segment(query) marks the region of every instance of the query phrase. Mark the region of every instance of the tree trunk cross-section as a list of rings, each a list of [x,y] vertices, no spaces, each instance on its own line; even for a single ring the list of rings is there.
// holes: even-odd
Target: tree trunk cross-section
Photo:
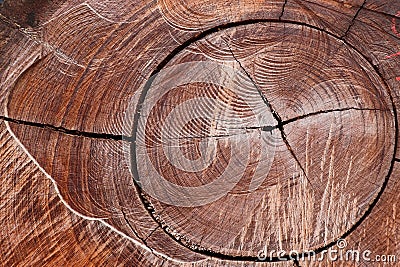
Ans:
[[[377,261],[375,255],[400,257],[400,214],[397,210],[399,201],[398,111],[400,92],[400,1],[367,0],[363,1],[315,0],[227,1],[208,0],[200,1],[128,1],[110,0],[0,1],[0,162],[2,183],[0,192],[1,246],[0,260],[4,266],[371,266],[397,265]],[[338,249],[371,250],[371,259],[331,261],[323,252]],[[304,257],[299,260],[293,259],[293,251]],[[317,257],[306,259],[314,251]]]

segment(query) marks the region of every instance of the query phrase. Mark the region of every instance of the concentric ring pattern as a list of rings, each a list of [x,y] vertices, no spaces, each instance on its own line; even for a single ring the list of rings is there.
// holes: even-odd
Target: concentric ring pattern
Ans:
[[[400,171],[398,151],[399,63],[399,2],[378,0],[354,1],[318,0],[228,1],[121,1],[117,0],[85,1],[4,1],[0,2],[0,114],[1,222],[3,235],[1,256],[6,266],[56,265],[97,266],[261,266],[258,252],[302,252],[327,249],[340,240],[346,245],[379,254],[400,252],[400,216],[397,210]],[[265,263],[265,266],[289,266],[296,262]],[[282,261],[276,253],[266,261]]]

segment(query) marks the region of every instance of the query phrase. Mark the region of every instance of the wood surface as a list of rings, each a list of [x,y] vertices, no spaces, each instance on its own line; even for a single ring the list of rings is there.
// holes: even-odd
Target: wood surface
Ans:
[[[397,266],[400,261],[400,164],[398,129],[398,111],[400,104],[400,0],[281,0],[203,1],[161,0],[157,1],[79,0],[0,1],[0,166],[1,170],[0,203],[0,265],[5,266],[385,266]],[[306,254],[315,251],[319,257],[327,250],[338,248],[344,241],[347,249],[362,251],[371,250],[373,259],[377,255],[396,255],[397,262],[316,259],[292,260],[289,255],[292,250]],[[282,255],[260,259],[260,252],[285,251]]]

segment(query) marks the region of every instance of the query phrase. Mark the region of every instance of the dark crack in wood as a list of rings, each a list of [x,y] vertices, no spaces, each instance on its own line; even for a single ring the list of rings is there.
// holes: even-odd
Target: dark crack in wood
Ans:
[[[281,137],[291,155],[298,165],[309,184],[313,187],[312,183],[311,182],[308,177],[306,172],[292,148],[286,137],[286,136],[280,115],[278,114],[272,106],[270,102],[267,98],[263,93],[256,83],[234,54],[228,42],[224,39],[223,40],[226,44],[235,61],[239,64],[239,68],[240,67],[251,82],[254,85],[263,101],[267,106],[272,114],[274,118],[277,122],[277,127],[280,131]]]
[[[122,209],[120,210],[123,216],[124,220],[132,232],[136,237],[139,240],[150,250],[153,255],[157,256],[157,254],[153,252],[155,251],[147,244],[147,237],[144,239],[140,237],[127,218],[126,214]],[[153,233],[157,228],[152,232]]]
[[[279,17],[278,19],[280,22],[284,14],[286,5],[287,5],[288,0],[285,0],[282,6],[282,9]]]
[[[4,116],[0,116],[0,119],[9,122],[21,125],[34,127],[44,129],[50,130],[58,132],[65,134],[74,136],[90,138],[99,139],[103,139],[120,141],[123,140],[129,142],[133,142],[133,141],[132,137],[123,135],[119,135],[104,133],[89,132],[85,131],[75,130],[69,129],[59,126],[59,127],[48,124],[33,122],[17,119],[11,118]]]
[[[364,0],[364,1],[355,14],[352,19],[348,27],[345,32],[340,38],[340,39],[344,39],[350,31],[351,27],[354,25],[355,21],[358,16],[360,12],[364,7],[366,3],[366,0]]]

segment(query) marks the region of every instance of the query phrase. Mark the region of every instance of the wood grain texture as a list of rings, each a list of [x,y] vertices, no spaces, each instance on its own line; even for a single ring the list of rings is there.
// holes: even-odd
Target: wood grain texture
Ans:
[[[303,250],[321,247],[345,233],[364,213],[361,207],[367,208],[381,187],[388,172],[393,154],[394,123],[390,111],[390,98],[379,91],[383,86],[366,62],[330,37],[320,38],[321,33],[298,25],[252,24],[216,33],[197,43],[193,43],[188,51],[182,51],[167,67],[189,61],[223,60],[237,68],[249,69],[249,75],[280,117],[285,129],[276,129],[286,134],[285,141],[274,131],[276,150],[270,172],[261,176],[264,181],[259,189],[252,193],[237,196],[238,191],[246,192],[245,185],[247,173],[229,195],[205,206],[190,210],[173,206],[157,205],[155,209],[164,222],[180,233],[189,237],[194,244],[225,254],[253,256],[264,246],[276,250]],[[228,169],[227,163],[220,166],[216,163],[195,175],[176,170],[178,166],[166,165],[168,153],[162,140],[157,141],[157,136],[161,136],[167,114],[179,130],[182,113],[190,113],[191,106],[176,115],[171,112],[191,98],[210,97],[220,94],[225,98],[230,98],[224,89],[206,87],[202,83],[176,91],[170,91],[153,109],[147,120],[149,127],[147,148],[152,165],[157,165],[164,178],[183,185],[201,185],[223,174],[220,170]],[[201,136],[208,137],[213,135],[209,132],[223,132],[226,136],[237,134],[218,120],[231,118],[215,115],[219,108],[212,106],[217,126],[199,126],[200,130],[189,130],[181,137],[188,140]],[[268,164],[267,158],[263,158],[254,151],[249,151],[250,157],[259,159],[248,163],[255,173],[258,165]],[[258,136],[248,131],[239,141],[244,143],[248,137],[256,147]],[[224,152],[223,147],[228,145],[221,140],[221,154],[219,158],[233,160],[231,153]],[[244,101],[229,99],[229,105],[237,107],[246,106]],[[259,116],[257,108],[265,109],[265,103],[254,103],[253,111]],[[236,126],[250,128],[258,125],[257,120]],[[205,118],[210,104],[204,107],[199,104],[198,108]],[[289,152],[284,141],[290,143],[296,159]],[[248,99],[259,93],[255,90],[246,94]],[[138,158],[138,169],[147,163]],[[152,98],[155,93],[150,89],[145,97]],[[366,183],[362,178],[368,175],[371,183]],[[268,70],[283,71],[279,76]],[[336,206],[332,203],[345,203],[349,206]],[[392,137],[380,138],[380,132]],[[240,214],[229,211],[234,209],[242,210]],[[234,169],[235,175],[241,176],[240,170]],[[268,138],[268,134],[258,133],[263,138]],[[249,224],[257,230],[249,232]],[[310,44],[303,47],[305,38]],[[222,210],[224,220],[218,217]],[[240,115],[246,116],[244,108]],[[351,86],[345,83],[351,79]],[[298,202],[308,204],[298,206]],[[299,219],[302,224],[294,224]],[[370,77],[364,76],[367,70]],[[291,185],[287,188],[288,180]]]
[[[0,166],[2,171],[0,192],[1,248],[0,259],[3,266],[307,266],[395,266],[399,264],[368,261],[318,259],[325,251],[337,248],[339,240],[346,239],[346,249],[371,250],[372,255],[400,255],[398,198],[399,174],[398,109],[400,105],[400,2],[383,0],[347,1],[336,0],[206,1],[67,0],[13,1],[6,0],[0,3]],[[289,258],[291,249],[301,253],[317,251],[317,258],[297,261]],[[260,252],[273,253],[262,259]]]
[[[107,265],[133,265],[157,263],[161,264],[163,260],[155,257],[137,247],[131,242],[97,221],[84,219],[68,209],[60,199],[58,193],[52,183],[31,160],[7,130],[5,123],[2,120],[1,129],[1,141],[2,153],[1,166],[2,170],[1,197],[1,222],[2,226],[1,251],[2,266],[34,266],[43,265],[54,266],[59,264],[64,265],[96,266]],[[133,254],[139,255],[142,253],[149,255],[142,258],[129,256]]]

